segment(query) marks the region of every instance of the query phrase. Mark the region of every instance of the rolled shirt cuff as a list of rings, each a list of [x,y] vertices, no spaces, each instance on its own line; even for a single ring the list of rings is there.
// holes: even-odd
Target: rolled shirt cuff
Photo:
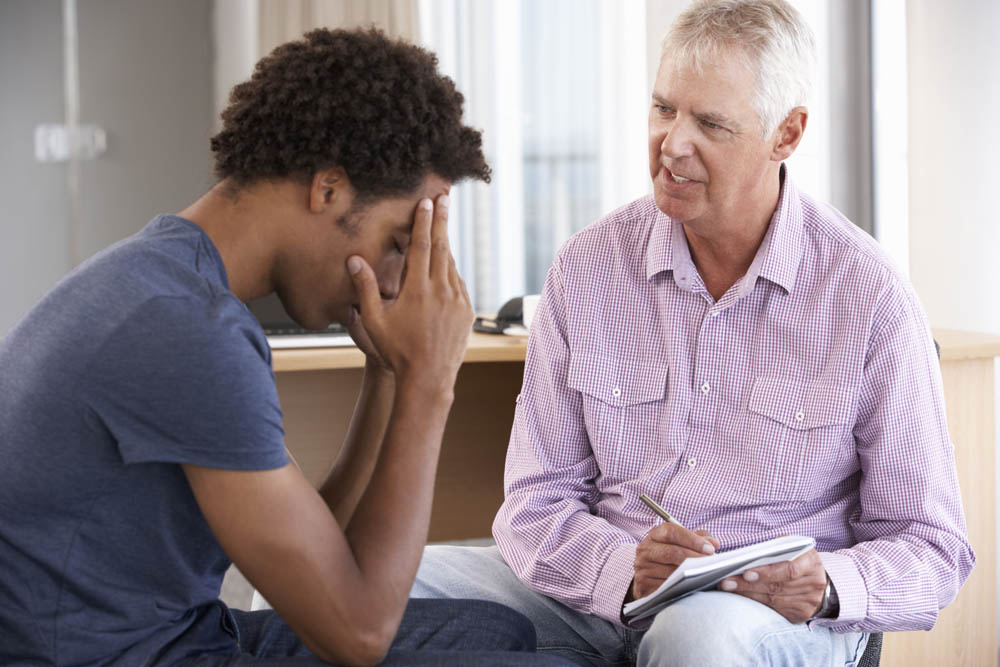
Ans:
[[[835,617],[810,620],[810,625],[815,624],[836,629],[841,626],[849,626],[861,622],[867,615],[867,605],[868,601],[867,588],[853,559],[843,553],[829,552],[821,552],[820,555],[827,573],[837,592],[839,604],[839,614]]]
[[[621,614],[624,599],[634,577],[634,567],[637,545],[631,543],[618,546],[611,553],[598,576],[592,599],[592,614],[620,625],[622,625]]]

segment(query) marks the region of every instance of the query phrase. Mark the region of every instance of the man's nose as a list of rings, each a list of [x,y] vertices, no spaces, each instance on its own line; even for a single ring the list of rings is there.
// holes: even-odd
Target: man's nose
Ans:
[[[394,267],[380,276],[378,281],[380,293],[383,299],[394,299],[398,296],[406,269],[402,261],[398,267]]]
[[[681,119],[676,119],[668,125],[663,139],[660,148],[662,154],[670,158],[677,158],[690,156],[693,152],[693,146],[690,127],[688,123]]]

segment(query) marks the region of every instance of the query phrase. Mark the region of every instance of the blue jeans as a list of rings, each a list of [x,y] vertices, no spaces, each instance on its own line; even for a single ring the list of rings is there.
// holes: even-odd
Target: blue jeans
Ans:
[[[495,547],[428,546],[425,551],[411,595],[415,598],[473,598],[496,601],[524,614],[535,623],[539,653],[562,656],[577,664],[595,667],[697,665],[748,667],[756,665],[783,666],[853,666],[861,656],[867,641],[866,633],[837,633],[824,628],[790,623],[770,608],[745,597],[719,591],[708,591],[692,595],[662,610],[647,630],[634,630],[570,608],[521,584]]]
[[[558,667],[568,664],[556,657],[535,654],[536,637],[534,627],[524,616],[499,604],[478,600],[410,600],[390,651],[382,665],[391,666],[424,666],[479,665],[503,667],[519,665],[532,665]],[[304,667],[328,664],[313,656],[292,631],[272,609],[257,611],[230,610],[238,638],[240,653],[234,655],[202,656],[182,661],[177,667]]]

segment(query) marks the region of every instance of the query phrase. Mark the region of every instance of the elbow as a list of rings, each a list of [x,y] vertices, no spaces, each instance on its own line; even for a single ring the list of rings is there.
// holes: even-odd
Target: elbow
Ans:
[[[351,666],[366,667],[379,664],[384,660],[391,646],[395,633],[381,629],[369,629],[358,633],[350,648],[348,660],[339,662]]]
[[[360,628],[351,633],[350,638],[341,645],[337,646],[335,651],[314,652],[317,656],[328,662],[346,667],[369,667],[381,663],[387,655],[395,635],[394,629],[382,628]]]

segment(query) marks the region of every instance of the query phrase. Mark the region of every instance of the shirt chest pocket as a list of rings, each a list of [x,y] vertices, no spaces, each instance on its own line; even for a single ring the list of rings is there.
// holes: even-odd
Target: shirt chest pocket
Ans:
[[[665,363],[659,362],[628,365],[619,360],[592,355],[575,355],[570,361],[568,386],[581,394],[584,420],[594,455],[602,474],[596,484],[603,490],[636,478],[655,468],[668,458],[660,446],[665,430],[668,369]]]
[[[850,426],[853,412],[853,393],[843,386],[819,383],[803,383],[780,377],[763,377],[755,379],[749,400],[746,443],[753,449],[745,455],[753,461],[748,481],[759,494],[757,500],[802,501],[819,497],[829,486],[833,475],[839,470],[854,449]]]

